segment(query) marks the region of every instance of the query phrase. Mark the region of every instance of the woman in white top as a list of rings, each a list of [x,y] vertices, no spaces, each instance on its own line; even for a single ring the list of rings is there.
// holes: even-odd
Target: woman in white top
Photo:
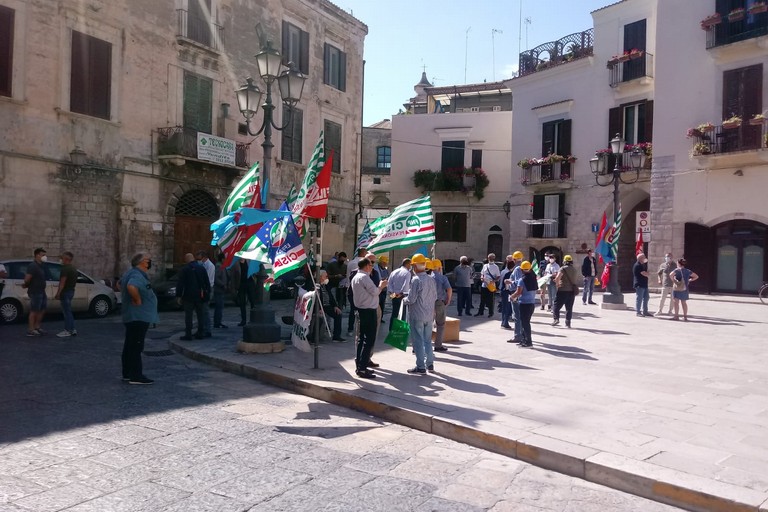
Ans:
[[[549,300],[548,309],[553,311],[554,305],[554,301],[557,294],[557,286],[555,282],[555,277],[560,270],[560,266],[558,264],[554,255],[549,255],[549,262],[545,270],[545,275],[549,276],[550,280],[548,286],[548,290]]]

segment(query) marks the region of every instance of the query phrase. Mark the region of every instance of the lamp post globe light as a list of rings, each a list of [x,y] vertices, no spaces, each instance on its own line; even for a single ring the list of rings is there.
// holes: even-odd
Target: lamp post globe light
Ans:
[[[619,208],[619,183],[632,184],[637,182],[639,178],[639,171],[644,167],[646,156],[643,150],[635,146],[629,156],[629,166],[624,165],[625,140],[618,134],[610,141],[611,153],[614,157],[615,161],[612,172],[608,170],[609,165],[607,153],[597,154],[590,161],[590,167],[597,184],[602,187],[613,186],[613,213],[614,221]],[[611,269],[607,292],[603,294],[603,307],[624,307],[624,299],[618,281],[618,253]]]
[[[248,134],[255,137],[263,133],[263,161],[261,167],[259,180],[261,184],[271,183],[270,178],[273,145],[272,140],[272,129],[282,131],[290,124],[295,106],[300,100],[303,90],[306,76],[294,68],[291,61],[286,67],[282,63],[283,58],[278,50],[272,47],[271,41],[266,41],[262,46],[260,51],[255,57],[260,76],[266,87],[263,92],[250,76],[246,79],[246,83],[235,91],[239,109],[246,122],[246,130]],[[264,288],[266,274],[262,266],[257,275],[256,288],[256,303],[250,313],[250,321],[243,329],[243,343],[280,343],[280,327],[275,321],[275,313],[269,304],[268,293]],[[272,89],[275,81],[283,104],[288,108],[282,125],[276,125],[274,116],[275,106],[273,102]],[[264,113],[260,128],[253,133],[251,123],[258,112],[260,106]]]

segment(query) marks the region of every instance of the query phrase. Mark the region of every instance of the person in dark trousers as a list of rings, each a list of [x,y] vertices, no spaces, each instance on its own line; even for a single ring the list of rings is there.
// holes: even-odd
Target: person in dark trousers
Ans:
[[[520,314],[517,320],[521,325],[521,333],[519,339],[516,337],[507,341],[511,343],[516,341],[520,347],[528,348],[532,346],[531,319],[535,309],[535,303],[538,286],[536,275],[532,271],[532,264],[528,261],[523,261],[519,266],[521,272],[521,276],[515,283],[516,288],[515,292],[510,296],[511,300],[519,303],[519,308]]]
[[[559,324],[560,311],[564,305],[566,309],[565,327],[571,328],[571,323],[575,296],[578,292],[578,284],[579,280],[578,271],[573,266],[573,259],[571,255],[565,255],[563,259],[563,265],[559,270],[554,279],[555,284],[557,288],[553,313],[553,326]]]
[[[335,294],[336,301],[342,309],[345,302],[341,302],[345,294],[345,290],[341,286],[342,281],[345,280],[346,276],[347,254],[344,252],[339,252],[336,257],[335,261],[333,260],[328,264],[327,269],[330,292]]]
[[[229,288],[229,275],[227,269],[223,266],[224,254],[219,253],[215,267],[213,298],[214,304],[213,328],[228,328],[228,326],[222,323],[223,311],[226,294]]]
[[[147,272],[151,267],[152,262],[151,257],[148,253],[137,253],[131,260],[132,268],[125,273],[121,279],[120,284],[122,300],[122,319],[126,330],[122,358],[122,378],[130,384],[145,385],[155,382],[143,374],[142,356],[146,333],[150,324],[158,323],[157,304],[157,299],[151,287]]]
[[[251,309],[256,305],[256,290],[255,283],[252,277],[248,277],[248,261],[241,258],[234,267],[232,278],[233,287],[236,291],[238,304],[240,309],[241,320],[238,326],[245,326],[247,321],[246,312],[246,307],[249,302]]]
[[[458,316],[462,316],[463,314],[470,315],[471,301],[472,269],[469,260],[466,256],[461,256],[460,261],[460,265],[454,268],[453,272],[455,279],[457,294],[457,312]]]
[[[22,288],[26,288],[29,299],[29,304],[28,327],[27,336],[32,337],[46,334],[41,325],[47,307],[46,278],[45,270],[43,264],[47,261],[46,250],[37,247],[34,251],[34,260],[28,265],[22,286]]]
[[[496,289],[498,289],[501,273],[499,268],[495,262],[495,254],[491,253],[488,257],[487,263],[484,264],[481,271],[481,300],[478,312],[474,316],[483,316],[485,307],[488,307],[488,317],[491,318],[494,314],[494,298]],[[493,287],[493,291],[488,289],[489,284]]]
[[[371,363],[370,358],[374,346],[379,325],[377,320],[378,298],[379,292],[387,286],[387,280],[381,280],[379,286],[375,286],[369,276],[372,266],[370,261],[364,258],[358,261],[358,271],[351,279],[351,287],[353,294],[354,305],[359,315],[359,336],[356,353],[356,376],[368,379],[375,378],[375,374],[368,367]]]
[[[74,296],[77,279],[77,270],[72,263],[74,256],[72,252],[66,251],[61,254],[61,267],[59,284],[57,292],[54,298],[60,300],[62,312],[64,320],[64,330],[57,334],[58,337],[69,337],[78,335],[74,323],[74,318],[72,312],[72,301]]]
[[[584,290],[583,288],[582,298],[583,304],[597,305],[593,301],[594,283],[597,273],[597,261],[594,256],[594,252],[590,249],[587,255],[583,260],[581,272],[582,272]]]
[[[636,292],[636,303],[635,308],[636,312],[636,316],[643,317],[651,317],[654,315],[648,311],[649,294],[648,287],[648,272],[647,259],[643,253],[639,253],[636,258],[636,261],[633,267],[633,286]]]
[[[341,336],[342,326],[342,318],[341,311],[335,298],[334,294],[329,287],[329,279],[327,271],[321,269],[319,272],[318,290],[325,315],[333,319],[333,328],[332,341],[337,342],[345,342],[346,340]]]
[[[186,264],[180,271],[176,289],[176,298],[183,306],[185,314],[185,335],[179,339],[187,341],[192,339],[192,329],[193,325],[192,316],[194,311],[197,317],[197,331],[194,338],[202,339],[206,336],[205,327],[204,308],[207,303],[210,292],[210,286],[206,270],[199,262],[195,261],[195,256],[189,253],[185,255]]]

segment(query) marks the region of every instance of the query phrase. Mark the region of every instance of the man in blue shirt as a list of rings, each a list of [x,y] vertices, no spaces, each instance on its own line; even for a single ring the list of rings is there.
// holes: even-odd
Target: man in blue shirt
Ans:
[[[436,287],[437,298],[435,302],[435,313],[436,335],[434,343],[434,351],[443,352],[449,350],[443,345],[443,341],[446,319],[445,307],[451,302],[452,294],[452,288],[448,279],[442,272],[442,261],[436,258],[432,260],[433,268],[432,278],[434,279]]]
[[[130,384],[151,384],[155,381],[143,375],[142,356],[146,333],[151,323],[158,323],[157,304],[157,299],[151,287],[147,272],[151,267],[152,262],[151,257],[148,253],[137,253],[131,260],[132,268],[125,273],[120,281],[122,300],[122,317],[126,330],[122,358],[122,378]]]
[[[518,267],[521,272],[521,277],[515,282],[516,290],[511,296],[511,300],[519,303],[519,314],[516,324],[521,324],[521,334],[517,345],[527,348],[532,347],[531,328],[531,320],[535,307],[536,293],[538,289],[538,285],[536,277],[532,270],[532,264],[528,261],[523,261]],[[508,340],[511,344],[518,337]]]
[[[411,271],[411,258],[405,258],[402,262],[401,267],[391,272],[388,282],[387,291],[392,299],[392,311],[390,321],[390,331],[392,328],[393,320],[399,316],[400,312],[400,308],[404,297],[410,290]]]
[[[434,371],[434,356],[431,339],[435,310],[434,306],[437,299],[437,293],[434,279],[426,274],[426,257],[421,254],[415,254],[411,259],[416,274],[411,280],[410,291],[403,301],[408,307],[407,319],[410,325],[411,339],[416,357],[416,366],[406,371],[413,374],[426,374],[427,370]]]

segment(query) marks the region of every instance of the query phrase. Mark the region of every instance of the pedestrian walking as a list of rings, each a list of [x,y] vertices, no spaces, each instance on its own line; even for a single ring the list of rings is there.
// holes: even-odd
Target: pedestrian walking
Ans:
[[[677,267],[676,262],[674,261],[672,253],[666,253],[664,262],[660,264],[657,274],[658,278],[658,284],[661,285],[661,294],[659,306],[656,312],[656,316],[662,315],[667,298],[669,298],[668,315],[672,315],[674,300],[672,296],[673,285],[673,281],[670,275]]]
[[[594,285],[597,274],[597,262],[592,249],[589,249],[587,255],[583,261],[581,270],[583,278],[583,284],[582,301],[584,305],[597,305],[593,300]]]
[[[699,277],[696,273],[687,268],[687,261],[683,258],[677,259],[677,269],[669,274],[673,281],[674,315],[672,319],[676,321],[679,320],[679,307],[682,302],[683,316],[684,321],[688,321],[688,310],[687,301],[689,298],[689,283],[696,281]]]
[[[40,336],[46,333],[41,326],[44,315],[47,307],[46,280],[45,270],[43,265],[47,260],[46,251],[41,248],[36,248],[33,253],[34,259],[27,267],[22,287],[27,289],[30,311],[28,319],[28,327],[27,336],[32,337]]]
[[[635,303],[636,316],[643,317],[651,317],[654,315],[648,312],[648,306],[649,297],[648,284],[648,274],[647,259],[643,253],[639,253],[636,258],[636,261],[633,267],[633,286],[636,292],[636,305]]]
[[[379,286],[375,286],[369,275],[373,266],[369,260],[363,258],[358,261],[358,270],[352,278],[351,285],[354,306],[358,313],[359,319],[359,332],[356,350],[356,376],[368,379],[375,378],[375,374],[369,368],[372,362],[371,356],[375,343],[379,325],[377,321],[378,297],[379,292],[387,286],[387,280],[381,280]]]
[[[404,258],[399,268],[391,272],[388,282],[387,291],[391,299],[392,305],[392,309],[389,328],[391,331],[394,319],[399,317],[404,296],[407,295],[410,289],[411,271],[412,263],[410,258]]]
[[[452,297],[452,288],[448,279],[442,272],[442,261],[436,258],[432,260],[433,271],[432,276],[435,282],[436,294],[434,321],[436,326],[436,332],[434,344],[434,351],[439,352],[444,352],[448,350],[443,344],[444,335],[446,320],[446,307],[450,304]]]
[[[415,254],[411,259],[415,274],[411,280],[410,291],[403,301],[408,307],[407,321],[410,327],[411,339],[416,359],[416,366],[406,371],[412,374],[426,374],[427,370],[434,371],[434,355],[431,338],[432,334],[432,325],[435,313],[435,302],[438,298],[434,279],[426,274],[426,258],[421,254]]]
[[[213,328],[229,328],[222,321],[225,298],[230,286],[229,274],[227,270],[223,265],[224,253],[219,253],[217,257],[217,262],[215,266],[215,273],[213,291],[214,310],[213,319]]]
[[[61,254],[61,265],[59,284],[56,294],[54,298],[60,301],[62,313],[64,320],[64,330],[57,334],[58,337],[67,337],[76,336],[77,332],[75,328],[72,310],[72,301],[75,293],[75,289],[77,281],[77,270],[72,263],[74,257],[71,251],[66,251]]]
[[[475,316],[482,316],[484,313],[484,308],[488,307],[488,318],[493,317],[494,311],[494,299],[495,293],[498,288],[501,275],[499,267],[495,264],[495,254],[491,253],[488,256],[488,261],[483,266],[481,272],[481,299],[478,311]]]
[[[186,265],[180,270],[176,288],[176,294],[177,300],[183,307],[185,315],[185,335],[179,339],[187,341],[192,340],[193,318],[193,312],[197,317],[197,331],[194,338],[201,339],[212,336],[205,331],[205,314],[204,309],[207,305],[210,292],[210,287],[206,271],[202,265],[197,262],[191,253],[187,253],[185,257]]]
[[[535,308],[536,293],[538,289],[538,285],[536,276],[532,271],[532,264],[528,261],[523,261],[519,266],[521,273],[515,284],[515,292],[511,295],[511,299],[515,302],[519,304],[520,313],[515,322],[521,324],[521,332],[519,337],[513,338],[507,341],[511,343],[516,343],[521,347],[529,348],[533,346],[532,340],[531,321]]]
[[[472,267],[467,256],[461,256],[459,265],[453,270],[457,295],[457,314],[460,318],[463,314],[471,315],[471,303]]]
[[[554,310],[555,302],[558,291],[558,288],[555,279],[560,270],[560,266],[557,262],[556,256],[554,254],[550,254],[545,270],[545,276],[549,276],[549,282],[547,287],[548,299],[548,307],[550,310]]]
[[[579,277],[578,272],[573,266],[573,259],[571,255],[565,255],[563,259],[563,265],[553,280],[557,291],[555,295],[555,302],[553,312],[553,326],[559,325],[560,311],[564,305],[566,310],[565,325],[567,328],[571,327],[573,308],[575,297],[578,293],[578,282]]]
[[[155,324],[159,321],[157,311],[157,299],[152,289],[147,273],[153,264],[149,253],[137,253],[131,260],[132,268],[125,273],[120,281],[122,300],[122,319],[125,326],[125,337],[122,355],[122,378],[130,384],[153,384],[153,380],[146,377],[143,372],[142,357],[146,333],[150,324]]]
[[[210,337],[212,332],[210,309],[210,302],[212,293],[215,283],[215,266],[213,262],[211,262],[206,251],[201,250],[196,253],[196,258],[198,262],[205,270],[209,283],[208,293],[206,296],[203,306],[204,333],[206,337]]]

